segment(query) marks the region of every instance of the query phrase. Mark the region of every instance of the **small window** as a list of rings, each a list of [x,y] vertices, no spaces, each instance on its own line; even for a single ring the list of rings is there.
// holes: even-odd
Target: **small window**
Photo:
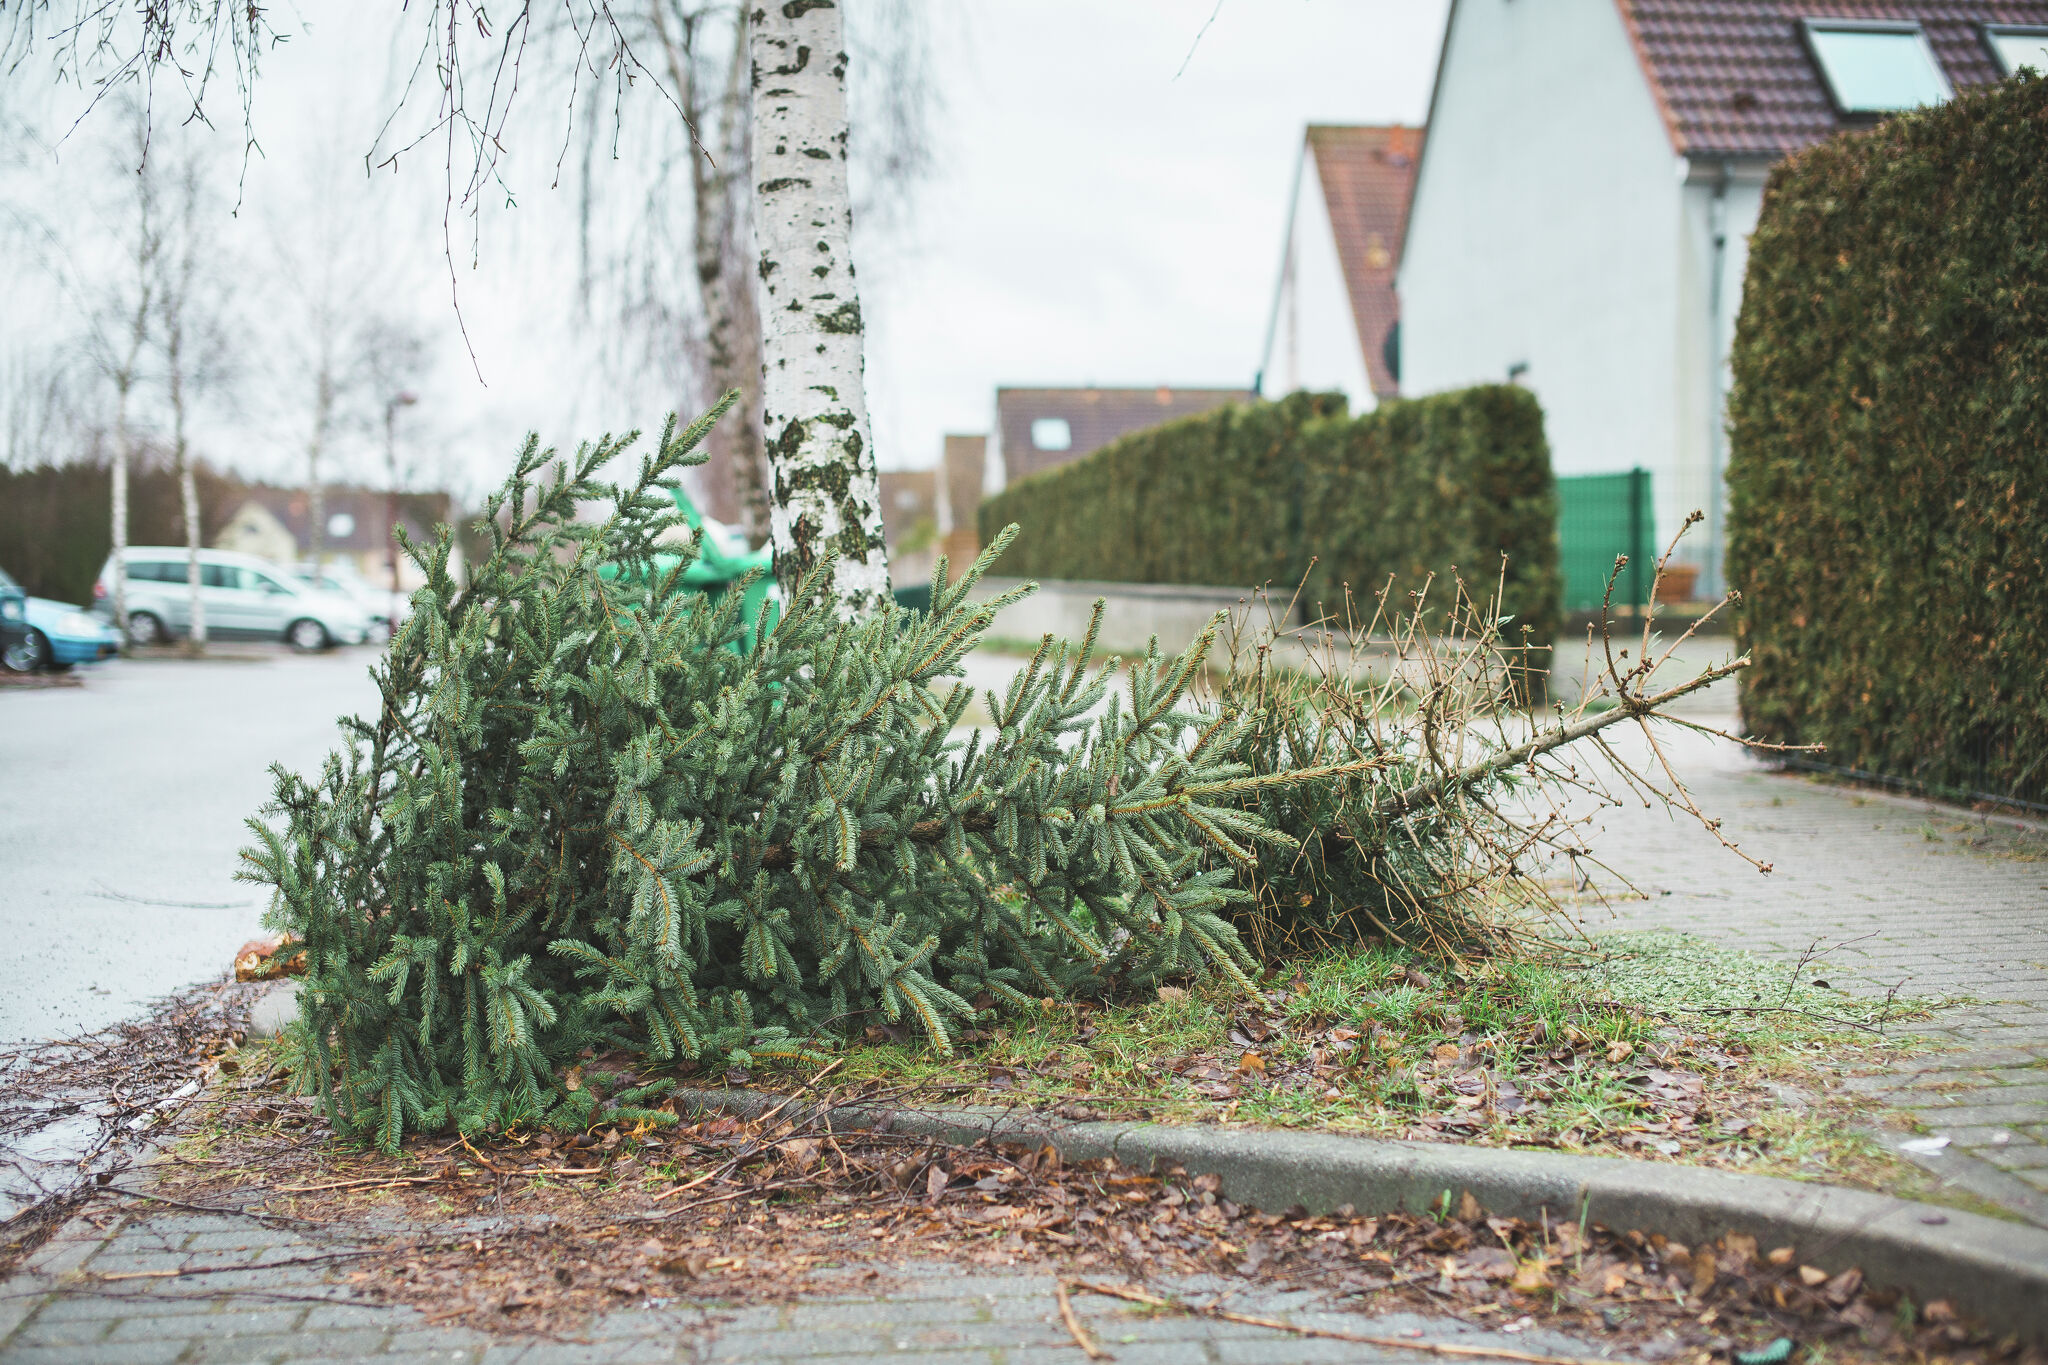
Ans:
[[[2048,77],[2048,28],[2026,28],[1986,26],[1985,38],[2005,75],[2013,76],[2023,67],[2030,67],[2037,76]]]
[[[1838,111],[1845,115],[1889,113],[1946,102],[1952,90],[1918,24],[1837,23],[1809,21],[1804,25],[1807,41]]]
[[[1065,451],[1072,447],[1072,436],[1069,422],[1063,418],[1053,417],[1034,419],[1031,425],[1031,436],[1034,447],[1039,450],[1050,451]]]
[[[233,566],[209,563],[201,563],[201,587],[215,589],[239,589],[243,587],[241,570]]]
[[[184,565],[170,561],[142,561],[128,565],[128,577],[133,580],[163,582],[181,582],[185,580]]]
[[[326,519],[326,535],[334,539],[345,540],[354,534],[356,524],[353,515],[347,512],[335,512]]]

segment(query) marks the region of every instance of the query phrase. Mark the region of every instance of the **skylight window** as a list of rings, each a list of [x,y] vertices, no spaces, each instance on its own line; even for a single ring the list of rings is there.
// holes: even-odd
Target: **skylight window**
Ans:
[[[1837,109],[1843,115],[1890,113],[1945,102],[1952,90],[1918,24],[1841,23],[1807,20],[1804,34]]]
[[[2048,28],[2023,28],[1987,26],[1984,37],[2006,76],[2014,75],[2023,67],[2030,67],[2036,75],[2048,77]]]
[[[1035,448],[1044,451],[1063,451],[1072,448],[1072,437],[1069,422],[1063,418],[1035,418],[1031,424],[1031,439]]]

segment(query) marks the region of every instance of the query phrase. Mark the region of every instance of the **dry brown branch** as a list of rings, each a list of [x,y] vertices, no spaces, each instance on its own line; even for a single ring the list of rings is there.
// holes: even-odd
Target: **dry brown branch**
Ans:
[[[1069,1290],[1069,1281],[1061,1280],[1056,1282],[1056,1289],[1059,1311],[1064,1324],[1077,1346],[1092,1360],[1114,1359],[1111,1355],[1100,1348],[1085,1330],[1074,1311]]]
[[[1230,663],[1220,686],[1223,702],[1259,713],[1264,728],[1243,757],[1262,776],[1296,767],[1370,761],[1371,768],[1329,790],[1257,802],[1266,822],[1308,840],[1289,857],[1262,855],[1254,881],[1258,907],[1239,922],[1266,957],[1337,944],[1365,929],[1453,958],[1508,950],[1539,937],[1543,920],[1569,921],[1546,882],[1547,869],[1563,863],[1586,890],[1586,831],[1619,793],[1684,814],[1729,850],[1761,869],[1692,798],[1660,732],[1667,725],[1760,749],[1782,748],[1677,714],[1674,706],[1748,667],[1747,656],[1707,661],[1668,683],[1662,675],[1701,628],[1695,621],[1667,647],[1654,632],[1654,603],[1638,641],[1616,636],[1610,601],[1625,559],[1618,560],[1607,587],[1610,608],[1590,637],[1582,693],[1569,705],[1539,706],[1551,652],[1506,638],[1499,582],[1482,601],[1455,574],[1398,597],[1394,581],[1382,585],[1369,612],[1359,609],[1346,586],[1339,612],[1298,628],[1269,601],[1263,629],[1241,614],[1225,641]],[[1640,757],[1609,742],[1627,724],[1644,736]],[[1656,567],[1661,580],[1677,542],[1675,536]]]

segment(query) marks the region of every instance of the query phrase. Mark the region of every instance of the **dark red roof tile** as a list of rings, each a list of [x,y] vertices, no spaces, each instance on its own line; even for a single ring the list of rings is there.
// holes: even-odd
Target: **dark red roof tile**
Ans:
[[[1231,402],[1250,402],[1254,396],[1249,390],[1159,387],[1155,388],[998,388],[997,411],[1005,476],[1008,482],[1078,459],[1123,435],[1181,417],[1196,415]],[[1067,421],[1071,442],[1065,450],[1038,450],[1032,439],[1032,422],[1055,417]]]
[[[1330,220],[1370,381],[1375,394],[1383,398],[1395,395],[1398,385],[1385,362],[1385,341],[1399,315],[1395,281],[1422,142],[1422,129],[1403,126],[1309,126],[1307,136]]]
[[[1850,125],[1836,115],[1822,76],[1814,66],[1800,34],[1800,20],[1845,18],[1920,22],[1950,82],[1957,90],[1995,82],[2003,75],[1982,39],[1983,24],[2048,25],[2048,0],[1617,0],[1676,151],[1688,155],[1754,155],[1774,158],[1800,150]]]

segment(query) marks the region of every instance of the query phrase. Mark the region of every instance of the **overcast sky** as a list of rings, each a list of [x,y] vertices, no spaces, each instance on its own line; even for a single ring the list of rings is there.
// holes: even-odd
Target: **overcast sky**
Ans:
[[[1443,0],[1057,0],[921,0],[930,26],[939,109],[935,169],[907,212],[881,233],[856,225],[855,251],[869,323],[867,388],[883,467],[932,465],[945,432],[988,430],[998,384],[1247,385],[1255,367],[1278,266],[1287,192],[1304,123],[1422,121],[1443,21]],[[661,393],[606,359],[601,340],[575,321],[577,185],[555,169],[565,138],[559,103],[537,93],[515,127],[507,178],[516,208],[495,197],[481,211],[476,267],[459,237],[453,281],[470,342],[457,330],[440,230],[440,157],[432,148],[369,178],[360,161],[414,52],[416,12],[369,24],[364,8],[306,1],[278,21],[297,35],[268,58],[256,91],[255,128],[262,154],[251,162],[238,217],[217,216],[213,244],[233,283],[234,325],[271,357],[290,349],[274,280],[240,269],[331,216],[346,223],[364,290],[410,316],[430,340],[433,366],[405,423],[445,476],[470,494],[498,479],[527,429],[562,444],[611,428],[659,425]],[[120,186],[92,126],[59,142],[72,108],[61,91],[33,109],[52,146],[31,150],[0,186],[15,207],[38,215],[87,281],[100,261],[86,241]],[[305,421],[291,382],[273,378],[233,405],[214,405],[198,421],[202,444],[251,474],[291,478]],[[0,317],[0,340],[32,348],[60,331],[48,310],[76,307],[45,289],[37,314]],[[215,156],[232,169],[240,132],[233,110],[215,102]],[[353,462],[373,459],[374,433],[358,432]]]

